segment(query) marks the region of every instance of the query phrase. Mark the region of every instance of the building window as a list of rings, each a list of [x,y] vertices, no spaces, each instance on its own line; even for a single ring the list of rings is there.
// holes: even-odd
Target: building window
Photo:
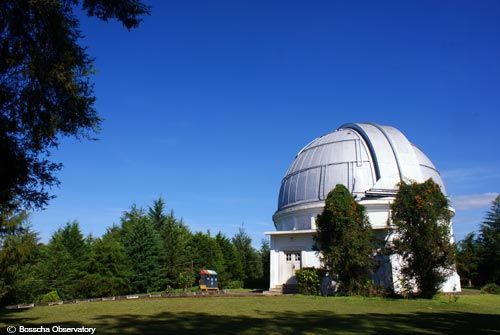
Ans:
[[[295,253],[295,261],[301,261],[301,254],[299,253]]]
[[[292,254],[290,253],[286,253],[286,261],[291,261],[292,259]]]

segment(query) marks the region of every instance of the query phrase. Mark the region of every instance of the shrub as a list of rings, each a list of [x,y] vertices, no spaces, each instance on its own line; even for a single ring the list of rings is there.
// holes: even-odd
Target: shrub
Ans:
[[[496,294],[500,294],[500,286],[494,283],[489,283],[482,287],[481,292],[483,293]]]
[[[56,290],[54,290],[46,294],[41,297],[40,302],[43,303],[56,302],[61,300]]]
[[[313,268],[303,268],[296,271],[295,274],[297,281],[297,286],[300,293],[308,295],[318,295],[319,291],[320,282],[320,278],[317,269]]]
[[[233,280],[228,283],[226,288],[229,289],[238,289],[243,287],[243,282],[238,280]]]
[[[193,271],[191,270],[187,270],[189,271],[184,271],[179,273],[178,276],[178,281],[177,279],[178,285],[184,290],[182,291],[187,292],[187,289],[192,286],[192,285],[195,281],[195,277]]]
[[[394,296],[394,292],[391,290],[384,287],[380,285],[376,285],[370,282],[368,282],[361,293],[361,295],[367,296],[370,297],[383,297]]]

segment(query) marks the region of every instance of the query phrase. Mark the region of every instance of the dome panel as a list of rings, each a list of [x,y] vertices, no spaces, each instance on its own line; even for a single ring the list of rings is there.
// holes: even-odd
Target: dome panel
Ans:
[[[319,200],[319,193],[318,186],[320,182],[321,167],[317,167],[311,169],[307,171],[307,183],[305,187],[305,198],[304,200],[314,199]]]
[[[420,167],[421,173],[421,179],[417,181],[422,182],[427,180],[430,178],[440,186],[442,192],[446,195],[446,189],[442,180],[441,176],[439,172],[435,167],[431,160],[416,146],[412,145],[418,161]]]
[[[413,149],[417,157],[417,159],[419,162],[419,164],[430,167],[433,169],[436,169],[434,165],[431,161],[416,145],[412,144]]]
[[[320,166],[326,151],[328,151],[328,147],[326,146],[318,146],[313,150],[316,150],[311,161],[311,166]]]
[[[358,194],[364,193],[367,189],[367,185],[374,185],[376,181],[375,175],[372,167],[369,163],[365,163],[355,166],[354,170],[353,187],[353,193]]]
[[[342,164],[327,165],[325,173],[324,192],[323,190],[324,197],[322,197],[322,201],[326,197],[330,190],[331,190],[338,184],[344,185],[351,191],[350,187],[352,183],[349,179],[349,163],[340,163]]]
[[[421,173],[419,163],[414,151],[412,145],[400,131],[390,126],[379,126],[388,138],[388,140],[393,150],[399,169],[400,178],[410,180],[421,180]]]

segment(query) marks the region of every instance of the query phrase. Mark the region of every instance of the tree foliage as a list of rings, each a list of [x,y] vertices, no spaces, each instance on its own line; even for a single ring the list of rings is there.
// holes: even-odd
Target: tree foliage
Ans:
[[[157,231],[162,231],[163,227],[166,225],[167,221],[169,218],[165,213],[166,209],[166,205],[164,199],[160,197],[161,198],[159,198],[153,202],[153,204],[148,210],[147,216],[151,223]]]
[[[234,287],[234,283],[238,282],[243,283],[244,274],[243,265],[240,255],[237,251],[236,247],[231,242],[231,240],[219,232],[216,236],[215,239],[222,253],[224,266],[224,270],[222,274],[218,276],[219,284],[224,288],[230,285]]]
[[[500,203],[500,195],[498,195],[492,203],[490,210],[486,213],[486,217],[481,225],[478,238],[479,240],[479,247],[478,251],[480,260],[479,268],[480,276],[479,281],[481,285],[488,283],[495,283],[500,285]]]
[[[33,275],[33,270],[40,258],[41,251],[38,241],[39,239],[37,234],[31,230],[28,224],[28,217],[24,212],[16,216],[12,216],[4,222],[12,228],[9,233],[0,237],[0,301],[7,302],[19,301],[24,302],[32,301],[36,299],[38,284],[36,275]]]
[[[192,256],[194,268],[197,272],[201,269],[208,269],[215,270],[220,276],[225,277],[224,261],[224,257],[218,243],[210,234],[210,232],[205,233],[201,232],[196,232],[191,236],[189,247],[192,252]]]
[[[46,246],[38,242],[38,235],[29,229],[27,213],[5,214],[0,235],[0,304],[45,301],[54,296],[64,300],[142,293],[177,288],[187,289],[196,282],[196,275],[201,268],[217,270],[220,288],[238,288],[242,286],[245,273],[240,251],[244,249],[251,268],[262,269],[262,263],[269,259],[269,245],[264,243],[259,253],[253,246],[251,238],[242,230],[234,237],[234,241],[220,233],[215,236],[202,232],[192,233],[180,218],[175,217],[173,210],[167,211],[165,203],[161,198],[154,202],[147,212],[134,205],[122,215],[120,225],[113,224],[101,238],[95,238],[90,235],[85,237],[76,221],[69,222],[54,232]],[[253,277],[245,283],[251,287],[263,287],[268,285],[260,274],[254,270]]]
[[[132,275],[131,282],[133,292],[149,292],[158,291],[164,284],[165,279],[164,274],[164,255],[160,236],[146,216],[133,218],[133,221],[127,221],[127,230],[124,236],[124,243],[125,249],[131,262]]]
[[[320,252],[321,259],[328,272],[339,279],[339,291],[349,294],[359,294],[366,288],[367,282],[374,266],[372,255],[373,249],[373,233],[363,206],[357,203],[345,186],[339,184],[329,193],[325,201],[325,207],[322,213],[317,217],[317,234],[315,238],[315,249]]]
[[[88,251],[88,246],[82,233],[80,229],[78,221],[73,221],[68,223],[61,229],[57,230],[54,234],[52,238],[55,239],[59,239],[69,254],[73,262],[81,262]]]
[[[48,285],[49,290],[56,290],[61,298],[65,300],[77,298],[75,294],[74,280],[79,277],[82,263],[75,261],[72,257],[70,251],[66,248],[66,244],[60,231],[57,231],[52,237],[44,251],[43,260],[42,275],[44,280]]]
[[[137,0],[110,1],[100,0],[3,0],[0,5],[0,160],[9,164],[0,164],[0,213],[20,207],[29,208],[43,208],[51,197],[46,189],[58,183],[55,173],[62,165],[50,161],[50,150],[57,147],[62,136],[75,136],[79,138],[90,138],[99,128],[101,121],[94,107],[95,97],[90,79],[93,72],[93,61],[87,53],[87,49],[79,44],[82,36],[79,27],[79,21],[75,13],[75,7],[81,6],[88,15],[104,20],[117,19],[128,29],[136,27],[143,16],[149,14],[149,8]]]
[[[260,254],[261,258],[262,269],[263,273],[262,272],[263,287],[269,287],[270,285],[270,245],[268,240],[264,238],[261,242]]]
[[[500,269],[496,266],[492,265],[500,263],[500,195],[494,199],[488,212],[487,212],[477,235],[473,233],[467,235],[464,240],[459,242],[457,248],[457,270],[462,279],[470,285],[477,287],[481,287],[486,284],[493,283],[500,285]]]
[[[185,273],[192,270],[193,265],[192,252],[190,245],[191,233],[182,220],[175,217],[173,210],[171,210],[164,218],[163,223],[158,227],[164,251],[165,269],[165,273],[167,285],[174,286],[182,286],[179,281],[181,272]]]
[[[244,283],[245,287],[260,287],[263,285],[262,280],[263,271],[262,267],[261,258],[258,252],[252,245],[252,241],[251,237],[247,233],[242,226],[232,239],[232,241],[241,260],[243,265],[244,278]]]
[[[469,233],[463,240],[457,243],[456,248],[456,263],[457,271],[461,278],[461,282],[466,282],[469,287],[477,283],[478,275],[479,258],[478,251],[479,246],[474,233]]]
[[[318,295],[320,290],[320,278],[318,273],[318,269],[314,268],[303,268],[296,271],[295,275],[297,280],[297,286],[300,293],[307,295]]]
[[[440,287],[453,268],[455,258],[454,247],[450,239],[450,222],[452,214],[449,208],[449,201],[435,182],[430,179],[422,183],[400,183],[398,192],[394,201],[391,206],[391,220],[397,229],[391,250],[402,257],[404,264],[400,270],[406,287],[410,287],[413,280],[416,284],[418,289],[418,295],[425,298],[431,298],[439,291]]]
[[[78,281],[77,289],[80,296],[89,297],[113,296],[126,294],[131,291],[131,280],[132,276],[131,265],[123,244],[112,234],[105,234],[102,238],[94,240],[84,263],[84,267],[85,271],[82,277]]]

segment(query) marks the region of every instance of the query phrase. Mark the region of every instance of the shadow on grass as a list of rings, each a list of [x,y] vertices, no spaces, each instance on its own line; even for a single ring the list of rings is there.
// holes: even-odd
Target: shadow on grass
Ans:
[[[164,312],[149,316],[129,314],[125,315],[98,315],[91,324],[85,324],[86,327],[97,327],[96,334],[198,334],[316,334],[360,333],[369,334],[500,334],[500,316],[496,315],[455,312],[422,312],[402,314],[336,314],[330,311],[319,311],[312,313],[278,312],[262,314],[258,316],[228,316],[199,313],[178,313]],[[31,326],[49,326],[53,324],[39,324],[34,320],[21,317],[14,312],[2,312],[0,316],[5,324]],[[58,325],[65,326],[82,326],[81,322],[73,322],[69,321]]]

